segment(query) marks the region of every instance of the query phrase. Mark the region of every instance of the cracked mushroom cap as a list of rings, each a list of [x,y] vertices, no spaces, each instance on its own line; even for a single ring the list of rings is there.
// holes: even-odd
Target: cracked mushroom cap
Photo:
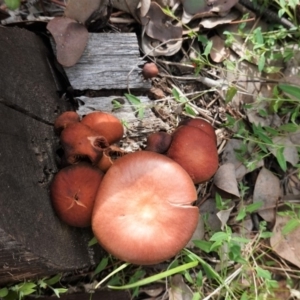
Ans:
[[[98,111],[87,114],[82,120],[81,123],[89,127],[98,133],[99,135],[104,136],[110,145],[119,141],[122,139],[124,133],[124,129],[122,124],[120,120],[111,114],[103,112]]]
[[[144,265],[155,264],[171,258],[177,254],[188,242],[196,228],[198,222],[199,212],[198,208],[191,205],[197,198],[196,190],[191,179],[183,168],[167,157],[157,153],[146,151],[131,153],[119,159],[110,167],[103,180],[96,196],[92,219],[92,228],[96,238],[103,248],[121,260],[136,264]]]
[[[50,191],[52,204],[59,218],[67,224],[76,227],[87,227],[91,225],[91,218],[96,194],[103,177],[103,172],[87,163],[77,163],[79,164],[69,166],[60,170],[56,175],[51,184]]]
[[[192,179],[195,184],[207,181],[214,175],[218,167],[218,155],[216,143],[212,137],[202,130],[196,127],[184,125],[177,128],[173,134],[172,142],[168,150],[167,155],[169,157],[179,164],[181,167],[185,169]]]
[[[103,150],[109,146],[106,138],[100,135],[89,127],[81,123],[76,123],[70,125],[62,131],[60,138],[61,143],[64,150],[64,153],[67,163],[72,164],[76,163],[83,159],[87,158],[92,164],[96,164],[99,161],[103,154]]]

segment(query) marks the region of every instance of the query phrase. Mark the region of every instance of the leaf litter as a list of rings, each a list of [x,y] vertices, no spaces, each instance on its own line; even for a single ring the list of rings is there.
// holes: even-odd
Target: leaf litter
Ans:
[[[220,157],[220,166],[211,183],[198,186],[200,213],[201,217],[193,240],[205,240],[210,232],[224,232],[229,225],[238,237],[252,238],[259,231],[259,222],[265,221],[272,234],[268,241],[274,254],[300,269],[299,246],[299,225],[291,215],[284,202],[293,203],[290,199],[299,201],[300,188],[299,177],[299,158],[300,132],[298,115],[294,118],[295,131],[279,135],[280,127],[290,122],[288,114],[283,116],[278,113],[282,103],[271,101],[280,92],[286,100],[299,101],[296,74],[300,62],[294,58],[288,61],[286,69],[283,60],[277,60],[275,65],[264,59],[264,53],[258,54],[254,48],[266,42],[267,23],[260,19],[250,20],[257,17],[253,11],[247,11],[249,21],[243,29],[244,35],[240,35],[243,11],[237,1],[179,1],[162,1],[114,0],[113,5],[114,9],[131,16],[142,24],[141,47],[144,53],[161,64],[164,70],[160,78],[152,81],[154,87],[160,89],[163,93],[156,105],[163,103],[167,108],[170,122],[170,128],[174,128],[179,119],[189,117],[204,117],[219,128],[229,119],[244,120],[247,126],[263,139],[263,143],[258,144],[238,131],[237,121],[230,130],[225,126],[225,133],[218,142]],[[69,0],[63,18],[54,17],[47,25],[57,44],[57,58],[62,65],[69,66],[74,65],[79,60],[88,39],[88,31],[85,25],[90,16],[102,6],[107,5],[107,1],[85,1],[81,3]],[[188,281],[180,275],[170,277],[166,299],[193,299],[193,292],[187,283]],[[186,107],[175,102],[170,91],[171,84],[179,85],[184,94],[192,96],[186,98],[191,109],[177,109]],[[284,71],[285,79],[276,73],[282,83],[280,91],[274,90],[274,85],[264,82],[275,78],[267,72],[271,70]],[[209,79],[215,79],[208,88],[199,81],[199,74],[205,76],[205,72],[209,73]],[[206,54],[216,66],[202,72],[204,67],[202,59]],[[194,28],[201,32],[201,37],[188,44],[183,39],[189,39]],[[216,192],[224,195],[223,199],[231,200],[221,208],[216,200]],[[161,287],[152,293],[147,295],[153,299],[161,299]],[[215,29],[216,35],[208,37],[207,32],[201,28]],[[183,29],[176,18],[189,25],[189,29]],[[179,52],[181,56],[179,63],[171,57]],[[269,125],[270,129],[266,139],[262,134]],[[223,249],[223,255],[229,256],[231,249]],[[286,82],[292,82],[297,87],[285,86]],[[228,44],[229,32],[234,39]],[[251,36],[252,32],[257,43],[252,43]],[[257,268],[259,275],[268,276]],[[218,68],[222,62],[228,68]],[[276,257],[274,264],[280,265]],[[189,67],[184,68],[182,61]],[[233,94],[229,95],[230,87]],[[226,79],[220,81],[220,76]],[[202,56],[198,55],[203,50]],[[217,270],[217,265],[212,264]],[[209,41],[212,45],[209,49]],[[298,214],[297,208],[294,212]]]

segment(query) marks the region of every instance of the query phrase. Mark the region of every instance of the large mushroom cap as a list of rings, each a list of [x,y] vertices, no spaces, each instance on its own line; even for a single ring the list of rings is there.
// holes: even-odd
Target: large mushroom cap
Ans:
[[[54,209],[61,220],[72,226],[79,227],[86,227],[91,225],[91,218],[96,194],[103,177],[103,172],[87,163],[77,163],[79,164],[69,166],[59,171],[54,178],[51,184],[50,190],[51,194],[51,198]]]
[[[218,158],[217,147],[214,139],[204,131],[196,127],[184,125],[176,129],[173,135],[172,142],[166,155],[175,161],[185,169],[195,183],[201,183],[210,179],[215,173],[218,167]]]
[[[100,135],[104,136],[110,145],[111,144],[116,143],[122,139],[124,133],[124,129],[122,124],[120,120],[111,114],[103,112],[98,111],[87,114],[82,120],[81,123],[91,128],[95,131]]]
[[[179,125],[186,125],[196,127],[204,131],[205,132],[215,140],[216,143],[217,141],[217,139],[214,128],[213,127],[210,123],[203,119],[194,119],[191,118],[181,121]]]
[[[120,259],[131,263],[144,265],[158,263],[174,256],[187,244],[197,226],[199,213],[198,208],[190,204],[197,199],[197,195],[193,182],[186,172],[175,162],[163,155],[147,151],[141,151],[129,154],[117,160],[105,175],[97,194],[92,219],[92,228],[95,236],[104,249]]]

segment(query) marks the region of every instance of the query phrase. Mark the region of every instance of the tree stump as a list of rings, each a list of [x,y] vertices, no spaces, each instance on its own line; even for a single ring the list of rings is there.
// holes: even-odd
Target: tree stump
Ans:
[[[82,229],[72,228],[59,221],[52,208],[49,195],[49,184],[53,176],[57,172],[56,161],[56,152],[58,145],[58,139],[54,136],[53,123],[58,114],[70,108],[57,95],[55,82],[50,65],[51,56],[47,48],[38,36],[24,29],[0,27],[0,177],[0,284],[40,275],[54,274],[63,271],[72,270],[89,266],[96,263],[94,249],[88,247],[88,241],[93,237],[90,229]]]

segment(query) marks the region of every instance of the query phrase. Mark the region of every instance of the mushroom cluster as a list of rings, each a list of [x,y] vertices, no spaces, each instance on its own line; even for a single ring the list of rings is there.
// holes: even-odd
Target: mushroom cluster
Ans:
[[[148,136],[146,150],[148,150],[164,154],[175,161],[184,169],[185,169],[192,179],[195,184],[206,182],[214,175],[218,167],[218,161],[217,142],[214,128],[206,121],[202,119],[188,119],[181,122],[176,130],[170,135],[165,132],[160,132],[154,133]]]
[[[115,145],[123,136],[123,126],[117,118],[109,114],[101,112],[90,113],[81,120],[75,112],[67,112],[56,118],[55,131],[59,134],[62,147],[64,151],[64,161],[68,166],[61,169],[55,176],[50,188],[53,206],[61,220],[72,226],[82,227],[91,226],[95,236],[101,246],[119,259],[132,263],[146,265],[158,263],[173,257],[186,245],[192,236],[198,223],[199,211],[193,204],[197,198],[195,184],[208,180],[217,171],[218,159],[215,133],[213,127],[204,120],[196,119],[182,122],[172,135],[165,132],[153,133],[148,138],[145,150],[127,154]]]

